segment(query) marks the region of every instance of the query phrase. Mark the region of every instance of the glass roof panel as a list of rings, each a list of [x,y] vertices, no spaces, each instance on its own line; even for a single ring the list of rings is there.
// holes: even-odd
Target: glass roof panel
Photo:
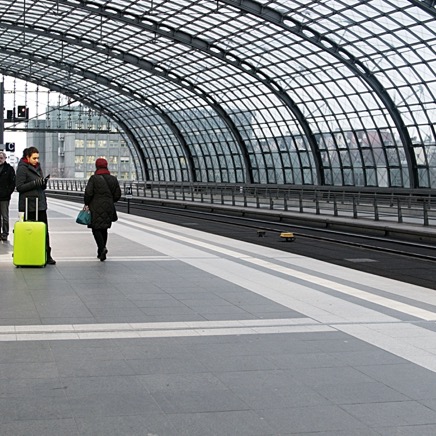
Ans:
[[[88,2],[73,0],[0,0],[0,67],[3,74],[19,75],[54,84],[86,100],[118,112],[128,121],[129,99],[142,107],[155,106],[163,111],[174,110],[184,111],[192,106],[202,108],[197,114],[209,127],[201,134],[211,138],[212,124],[204,113],[204,106],[219,105],[222,118],[233,108],[253,111],[253,119],[262,114],[270,132],[277,131],[280,123],[291,123],[291,129],[303,133],[361,128],[366,123],[377,129],[389,128],[395,133],[399,146],[410,147],[410,141],[403,131],[402,121],[411,132],[417,131],[416,123],[434,132],[436,79],[434,75],[436,36],[433,15],[425,10],[435,7],[404,0],[369,0],[364,2],[353,0],[292,0],[231,2],[206,0],[153,0],[95,0]],[[254,129],[259,138],[269,138],[264,127]],[[287,114],[276,118],[277,113]],[[114,100],[121,104],[114,107]]]

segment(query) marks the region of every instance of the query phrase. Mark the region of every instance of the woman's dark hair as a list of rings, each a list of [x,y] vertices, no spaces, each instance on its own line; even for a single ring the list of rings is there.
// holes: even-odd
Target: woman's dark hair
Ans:
[[[23,150],[23,154],[22,158],[26,158],[27,156],[28,148],[26,148]]]
[[[33,155],[31,154],[38,153],[39,155],[39,151],[35,146],[34,148],[33,146],[26,149],[25,149],[23,153],[24,153],[25,157],[29,157]]]

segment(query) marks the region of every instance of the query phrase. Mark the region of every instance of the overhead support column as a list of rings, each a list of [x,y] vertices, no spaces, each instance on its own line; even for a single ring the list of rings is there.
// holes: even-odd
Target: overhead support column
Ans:
[[[75,94],[55,84],[48,84],[27,75],[20,74],[19,78],[23,80],[32,81],[32,82],[45,87],[51,90],[62,94],[84,104],[84,105],[104,114],[109,118],[117,122],[131,142],[141,160],[143,175],[147,181],[148,177],[148,170],[144,154],[135,137],[126,124],[121,120],[117,118],[116,114],[90,100],[85,97],[84,98],[80,98]],[[2,71],[0,67],[0,73],[6,74],[6,71]],[[8,74],[13,77],[16,77],[9,72]]]
[[[70,0],[57,0],[59,3],[82,9],[94,14],[118,21],[134,27],[142,29],[156,35],[160,35],[205,53],[249,75],[260,82],[289,109],[300,123],[310,147],[315,165],[319,184],[324,184],[325,179],[316,140],[309,124],[295,103],[283,88],[270,77],[260,72],[257,68],[246,61],[216,46],[212,47],[208,41],[194,36],[177,28],[151,21],[142,21],[140,15],[136,18],[131,14],[127,15],[110,7],[102,6],[95,8],[81,1],[80,6]],[[170,76],[166,74],[167,70],[140,59],[135,56],[123,54],[123,61],[131,63],[160,76],[164,75],[167,80],[171,80]],[[250,5],[253,2],[242,0],[235,1],[224,1],[224,2],[241,9],[248,3],[248,11],[252,12]],[[243,140],[233,123],[226,123],[229,127],[233,124],[232,130],[240,145],[245,147]],[[256,3],[258,9],[274,10]],[[199,94],[191,84],[185,88]],[[179,84],[184,87],[188,80],[180,80]],[[242,155],[245,162],[246,156]],[[252,178],[251,168],[250,173]]]
[[[227,113],[218,103],[214,102],[210,102],[211,105],[230,130],[234,136],[240,148],[242,154],[242,158],[245,165],[245,179],[247,184],[252,184],[254,179],[252,169],[251,163],[246,145],[236,126]]]
[[[411,3],[420,8],[431,15],[436,18],[436,1],[434,0],[409,0]]]
[[[289,97],[286,93],[280,92],[281,98],[288,106],[292,108],[292,112],[296,117],[300,124],[307,139],[307,141],[311,149],[313,157],[314,157],[315,169],[317,177],[317,183],[321,185],[325,185],[325,179],[324,170],[321,163],[322,162],[321,155],[315,136],[312,131],[310,127],[306,118],[299,108]]]
[[[70,74],[75,74],[94,81],[120,94],[141,102],[159,115],[170,129],[173,131],[185,153],[190,165],[190,175],[192,181],[196,181],[194,163],[192,155],[187,144],[179,130],[168,116],[152,102],[143,97],[138,99],[138,93],[131,91],[128,87],[123,87],[104,77],[78,67],[74,68],[66,63],[53,62],[47,58],[38,56],[37,60],[48,65],[54,65],[58,68],[66,71]],[[160,67],[159,71],[155,69],[153,64],[149,62],[142,62],[141,66],[144,70],[173,82],[204,100],[208,105],[212,107],[232,133],[239,147],[245,167],[245,178],[248,183],[253,183],[253,176],[249,157],[246,145],[237,128],[227,113],[213,98],[196,87],[186,79],[181,78],[174,74],[170,74],[170,71]],[[12,48],[0,50],[7,53],[11,52],[16,56],[30,60],[37,59],[32,55],[25,55]],[[119,59],[119,54],[113,56]],[[65,94],[64,90],[60,92]]]
[[[183,135],[179,129],[170,117],[155,105],[153,105],[152,108],[165,122],[173,133],[179,142],[186,156],[188,164],[190,180],[195,183],[197,180],[196,172],[194,166],[194,162],[192,154],[189,148]]]
[[[5,143],[4,142],[4,82],[0,82],[0,145]]]
[[[138,97],[137,93],[124,86],[120,86],[107,78],[78,67],[74,68],[66,63],[54,62],[45,57],[30,55],[26,55],[12,48],[4,49],[0,48],[0,52],[13,53],[14,55],[24,59],[33,60],[49,65],[54,65],[59,69],[66,71],[70,74],[75,74],[86,79],[92,80],[122,95],[140,102],[157,113],[175,134],[186,154],[190,162],[192,171],[191,175],[194,175],[193,181],[195,178],[195,173],[192,155],[188,148],[186,142],[179,132],[173,128],[174,124],[168,116],[161,110],[157,108],[154,102],[149,101],[144,97]],[[207,102],[215,111],[232,133],[240,149],[242,158],[244,162],[246,171],[246,179],[247,183],[252,183],[253,179],[250,162],[246,145],[237,128],[225,110],[215,101],[208,95],[193,85],[187,80],[183,80],[174,75],[174,73],[171,78],[168,70],[163,69],[158,73],[149,65],[143,68],[151,73],[167,79],[173,82]],[[64,94],[69,95],[63,89],[54,85],[54,90]],[[145,166],[145,157],[141,151],[141,155],[144,159]],[[148,171],[144,168],[148,176]]]
[[[267,22],[269,22],[293,34],[325,51],[348,67],[354,74],[369,85],[369,86],[382,101],[391,117],[400,137],[404,150],[408,166],[409,179],[411,188],[417,188],[419,184],[416,159],[410,135],[402,118],[401,114],[390,96],[386,91],[383,86],[367,67],[353,55],[333,40],[329,39],[310,27],[289,16],[285,15],[278,11],[253,0],[219,0],[221,2],[258,17]],[[422,8],[425,6],[428,12],[433,12],[430,8],[434,5],[434,0],[421,1],[415,0],[408,0],[413,2],[417,6]]]

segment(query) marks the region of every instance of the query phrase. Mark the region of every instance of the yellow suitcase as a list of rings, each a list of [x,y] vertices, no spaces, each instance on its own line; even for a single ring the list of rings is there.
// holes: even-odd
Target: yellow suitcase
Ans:
[[[28,203],[26,197],[26,202],[25,221],[19,221],[14,224],[13,260],[13,264],[18,267],[24,266],[43,267],[46,265],[46,225],[44,222],[32,221],[26,221],[27,217]],[[36,210],[38,209],[38,202],[36,202]],[[36,219],[38,219],[38,213],[36,212]]]

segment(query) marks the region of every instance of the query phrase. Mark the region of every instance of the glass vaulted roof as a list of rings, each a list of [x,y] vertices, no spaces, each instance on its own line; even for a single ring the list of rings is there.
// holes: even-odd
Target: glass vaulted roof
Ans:
[[[436,187],[436,76],[436,9],[434,0],[279,0],[275,1],[227,0],[0,0],[0,73],[29,81],[62,93],[105,114],[120,125],[136,155],[141,159],[142,177],[151,180],[203,182],[394,187]]]

